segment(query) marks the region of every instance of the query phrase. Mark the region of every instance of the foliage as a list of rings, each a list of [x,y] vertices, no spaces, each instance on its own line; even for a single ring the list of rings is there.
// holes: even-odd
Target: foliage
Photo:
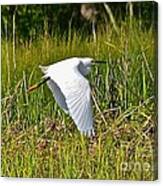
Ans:
[[[80,11],[81,4],[64,4],[44,5],[39,5],[12,5],[10,6],[6,5],[2,6],[2,37],[6,36],[5,35],[5,25],[7,21],[9,38],[13,37],[12,36],[12,27],[13,25],[12,18],[15,13],[16,17],[16,33],[18,42],[23,41],[27,39],[35,39],[41,35],[48,33],[51,37],[57,33],[64,34],[68,34],[68,30],[71,25],[71,29],[75,29],[77,31],[83,31],[87,34],[91,33],[91,27],[89,22],[85,21],[83,17],[81,16]],[[155,12],[156,14],[156,9],[155,2],[133,2],[133,11],[135,19],[141,20],[140,26],[144,29],[144,28],[148,28],[152,24],[156,17]],[[129,4],[125,2],[123,3],[108,3],[115,17],[118,24],[121,24],[121,21],[127,19],[129,16]],[[109,23],[109,19],[102,3],[95,3],[94,5],[98,13],[97,16],[97,25],[106,24],[106,19]]]
[[[40,27],[42,34],[37,39],[20,43],[13,45],[13,41],[2,38],[2,176],[66,178],[112,179],[153,180],[157,178],[157,156],[156,142],[157,134],[156,97],[156,79],[157,75],[156,58],[156,34],[154,24],[147,29],[140,27],[140,20],[132,19],[132,25],[129,19],[121,20],[119,27],[119,33],[115,33],[111,24],[99,27],[97,33],[97,39],[95,43],[91,34],[83,37],[83,33],[79,32],[74,29],[67,28],[67,34],[56,33],[52,36],[48,35],[44,35],[44,28]],[[94,119],[94,123],[97,136],[90,138],[81,135],[74,124],[71,118],[67,115],[58,107],[46,85],[31,94],[26,93],[28,86],[38,81],[42,75],[38,68],[39,63],[45,65],[70,56],[88,56],[107,61],[106,64],[93,67],[92,71],[88,78],[90,80],[93,94],[95,99],[93,103]],[[24,24],[27,21],[24,16]],[[41,21],[41,17],[37,21]],[[14,68],[14,61],[16,64]]]

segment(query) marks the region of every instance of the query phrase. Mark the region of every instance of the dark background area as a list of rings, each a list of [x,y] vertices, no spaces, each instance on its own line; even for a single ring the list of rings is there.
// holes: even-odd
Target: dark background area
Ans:
[[[2,6],[2,19],[1,23],[2,33],[2,39],[7,34],[8,39],[12,38],[14,32],[16,36],[16,41],[33,40],[41,36],[47,35],[52,36],[58,33],[60,36],[67,35],[70,29],[77,31],[82,32],[83,36],[86,35],[91,34],[91,20],[86,20],[81,14],[81,6],[84,4],[51,4],[43,5],[12,5],[10,6],[6,5]],[[139,21],[139,27],[142,29],[149,29],[154,23],[155,16],[156,11],[154,10],[155,6],[151,6],[151,2],[132,2],[132,9],[133,15],[130,15],[130,4],[126,2],[122,3],[107,3],[111,10],[117,25],[120,26],[120,24],[131,16],[132,16],[132,19]],[[86,5],[91,5],[97,12],[96,18],[96,27],[103,27],[110,24],[110,18],[106,11],[103,3],[95,3]],[[15,23],[15,29],[13,33],[13,26]]]

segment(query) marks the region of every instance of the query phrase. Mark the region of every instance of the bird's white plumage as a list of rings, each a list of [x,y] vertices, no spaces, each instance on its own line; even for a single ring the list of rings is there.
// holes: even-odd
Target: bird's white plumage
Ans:
[[[56,83],[52,80],[48,80],[47,83],[47,84],[49,88],[52,92],[55,99],[60,107],[67,113],[68,113],[68,109],[65,98],[62,92]]]
[[[88,80],[82,75],[86,75],[90,69],[90,64],[92,60],[91,58],[69,58],[69,59],[62,61],[59,62],[44,68],[42,67],[42,71],[43,71],[45,75],[43,76],[48,77],[50,77],[50,79],[47,83],[55,98],[60,107],[67,112],[68,112],[74,121],[77,127],[81,132],[89,135],[94,134],[93,123],[92,111],[91,104],[91,93],[90,86]]]

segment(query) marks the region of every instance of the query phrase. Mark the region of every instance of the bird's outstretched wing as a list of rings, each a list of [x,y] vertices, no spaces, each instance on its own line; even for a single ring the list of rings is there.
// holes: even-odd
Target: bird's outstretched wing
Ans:
[[[90,88],[89,83],[81,74],[75,72],[71,75],[73,75],[73,78],[69,77],[68,83],[63,83],[63,84],[60,82],[57,83],[60,87],[65,97],[66,101],[70,116],[71,116],[75,123],[79,131],[90,136],[90,135],[94,135],[93,122],[92,112],[91,103],[91,92]]]
[[[94,135],[93,121],[91,103],[91,93],[90,86],[88,81],[79,71],[77,67],[73,69],[67,69],[63,72],[61,68],[60,68],[53,73],[53,70],[49,70],[49,73],[43,72],[52,80],[49,80],[48,85],[51,90],[53,93],[56,100],[61,107],[68,112],[74,121],[77,127],[80,132],[89,135],[87,136]],[[61,93],[61,98],[60,96]]]
[[[52,80],[48,80],[47,83],[47,84],[49,88],[52,92],[54,97],[58,104],[65,112],[66,113],[68,113],[68,108],[66,103],[65,98],[62,92],[56,83]]]

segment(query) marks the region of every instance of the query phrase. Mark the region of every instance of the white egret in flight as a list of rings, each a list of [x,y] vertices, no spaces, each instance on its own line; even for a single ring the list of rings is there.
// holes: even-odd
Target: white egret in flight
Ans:
[[[90,72],[91,66],[92,64],[97,63],[104,63],[101,61],[95,61],[94,59],[87,57],[80,58],[76,57],[72,57],[74,58],[70,58],[60,61],[49,66],[40,66],[41,69],[44,74],[43,79],[44,80],[28,89],[29,92],[37,88],[41,85],[46,82],[48,86],[52,92],[55,99],[58,104],[65,112],[66,113],[70,115],[74,121],[79,131],[89,136],[94,135],[93,118],[92,114],[91,99],[91,91],[90,86],[88,80],[84,77]]]

